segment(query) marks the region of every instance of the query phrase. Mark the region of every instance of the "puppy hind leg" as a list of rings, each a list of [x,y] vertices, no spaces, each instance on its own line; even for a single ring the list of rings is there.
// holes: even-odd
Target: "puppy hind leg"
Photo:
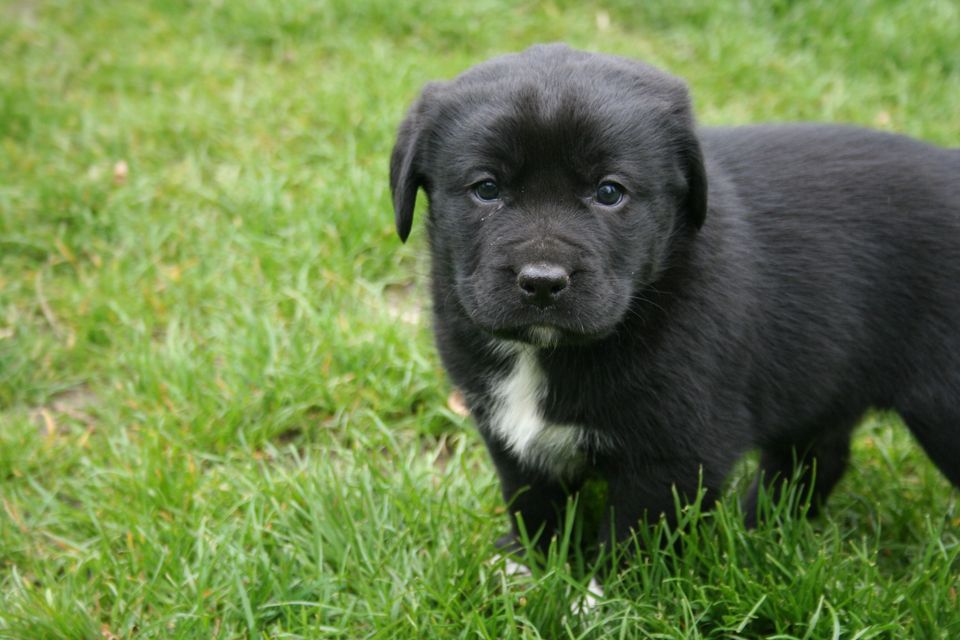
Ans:
[[[803,446],[762,449],[758,473],[743,505],[746,525],[751,528],[757,526],[759,499],[762,482],[774,504],[783,500],[792,480],[796,480],[794,487],[803,497],[810,491],[810,507],[807,514],[810,518],[815,516],[847,468],[850,452],[850,428],[845,428],[826,434]]]
[[[892,405],[928,456],[955,487],[960,488],[960,338],[954,325],[945,325],[931,330],[927,345],[920,345],[915,356],[924,366],[910,368],[913,374],[906,384],[901,385],[893,399]],[[953,301],[952,307],[948,306],[941,310],[943,319],[960,317],[960,305]]]
[[[899,410],[900,415],[928,456],[953,485],[960,488],[960,392],[950,402],[932,403],[922,407],[915,405]]]

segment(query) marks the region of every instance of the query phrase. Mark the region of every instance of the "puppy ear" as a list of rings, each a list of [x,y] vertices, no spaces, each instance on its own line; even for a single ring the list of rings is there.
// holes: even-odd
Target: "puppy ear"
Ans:
[[[413,104],[399,128],[395,145],[392,151],[390,165],[390,184],[394,208],[396,229],[401,241],[405,242],[411,230],[418,189],[426,184],[421,168],[422,163],[421,140],[424,135],[427,118],[424,106],[431,85],[427,85],[417,102]]]
[[[399,128],[397,140],[391,154],[390,169],[390,182],[397,232],[402,242],[405,242],[411,230],[417,192],[422,182],[416,170],[416,150],[420,131],[409,115]]]
[[[707,211],[707,179],[701,147],[696,136],[692,131],[690,137],[685,146],[683,153],[685,164],[684,168],[687,186],[687,192],[685,198],[685,207],[688,220],[694,228],[699,229],[704,223]]]

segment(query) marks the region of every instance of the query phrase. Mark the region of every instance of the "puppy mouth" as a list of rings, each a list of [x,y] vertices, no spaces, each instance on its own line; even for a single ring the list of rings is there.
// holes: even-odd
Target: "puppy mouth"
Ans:
[[[551,292],[545,297],[542,292],[531,293],[515,282],[517,274],[501,270],[494,272],[498,277],[479,279],[464,278],[458,282],[458,296],[467,318],[480,330],[497,339],[528,344],[543,348],[591,343],[612,333],[622,318],[621,296],[595,284],[596,279],[578,280],[568,277],[563,292]]]

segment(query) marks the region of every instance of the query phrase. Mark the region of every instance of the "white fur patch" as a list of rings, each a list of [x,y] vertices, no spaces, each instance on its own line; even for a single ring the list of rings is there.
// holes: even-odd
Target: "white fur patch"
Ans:
[[[595,609],[599,604],[600,601],[605,595],[603,588],[595,578],[591,578],[585,595],[578,599],[574,604],[571,611],[576,615],[584,615]]]
[[[495,554],[491,559],[490,564],[497,565],[503,562],[503,571],[506,576],[511,577],[531,577],[532,573],[529,567],[515,561],[509,557],[504,557],[499,554]]]
[[[566,476],[576,471],[583,463],[583,454],[580,445],[585,430],[575,425],[556,424],[549,422],[542,415],[541,404],[547,391],[545,374],[537,361],[535,348],[528,345],[518,345],[511,349],[514,353],[512,367],[505,377],[495,380],[492,386],[492,393],[497,401],[491,414],[490,425],[493,431],[523,463],[551,472],[558,477]]]

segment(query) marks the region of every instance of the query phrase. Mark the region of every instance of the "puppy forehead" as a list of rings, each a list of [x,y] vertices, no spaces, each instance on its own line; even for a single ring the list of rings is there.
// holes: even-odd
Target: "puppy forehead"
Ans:
[[[588,172],[594,168],[623,162],[628,151],[632,161],[642,160],[645,150],[655,154],[669,137],[675,114],[688,108],[684,83],[662,72],[631,61],[566,50],[578,55],[571,59],[542,56],[530,58],[529,51],[483,63],[445,84],[435,94],[439,114],[436,149],[448,158],[444,166],[456,173],[459,161],[511,168],[547,158]]]
[[[553,87],[526,85],[511,91],[505,90],[483,102],[472,102],[460,112],[455,129],[450,132],[448,149],[461,158],[483,161],[492,166],[508,167],[515,170],[528,163],[549,160],[564,164],[574,161],[586,165],[602,163],[616,150],[615,140],[624,138],[622,120],[601,117],[588,104],[583,95]]]
[[[634,60],[616,56],[578,51],[563,45],[536,45],[522,52],[504,55],[483,62],[468,69],[455,78],[450,84],[461,86],[467,85],[480,86],[490,83],[500,84],[515,81],[521,84],[536,81],[546,85],[581,84],[602,92],[604,88],[628,88],[651,97],[655,96],[667,102],[683,102],[686,97],[686,85],[682,80],[653,66]]]

